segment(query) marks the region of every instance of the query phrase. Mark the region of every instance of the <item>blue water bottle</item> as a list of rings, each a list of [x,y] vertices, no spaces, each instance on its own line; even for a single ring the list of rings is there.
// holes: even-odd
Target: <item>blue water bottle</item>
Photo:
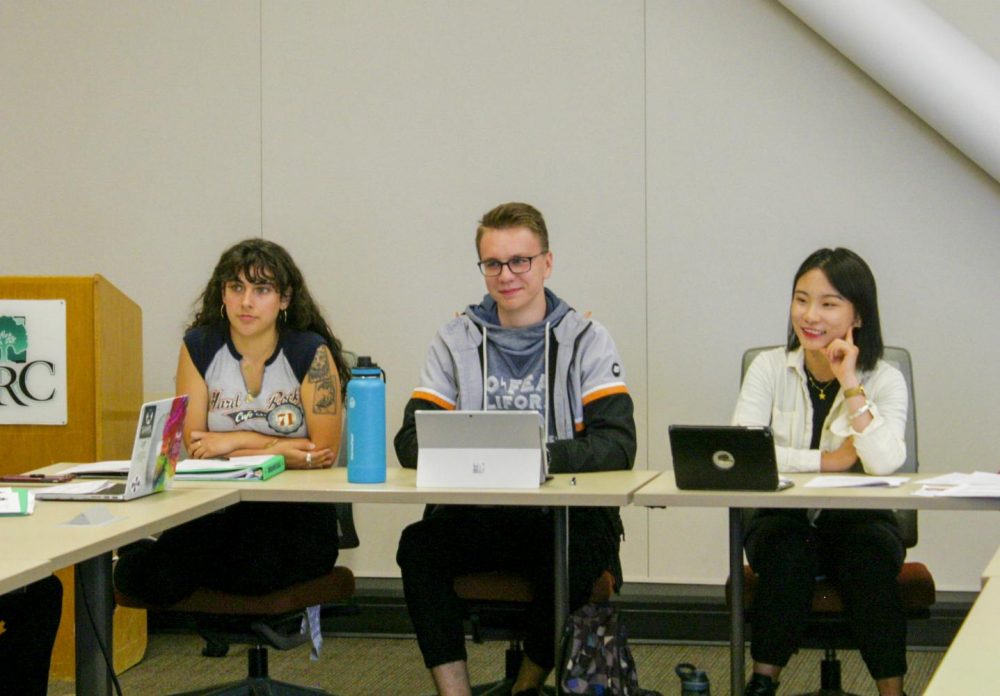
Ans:
[[[347,386],[347,439],[348,457],[347,461],[348,481],[354,483],[380,483],[386,480],[386,436],[385,373],[377,364],[373,363],[370,356],[359,356]]]

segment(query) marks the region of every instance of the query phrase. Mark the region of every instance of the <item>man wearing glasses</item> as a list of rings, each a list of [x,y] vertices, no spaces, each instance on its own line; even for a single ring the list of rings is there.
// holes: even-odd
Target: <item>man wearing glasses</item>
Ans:
[[[476,246],[488,295],[440,329],[428,351],[419,384],[405,408],[403,424],[395,439],[396,454],[404,468],[417,467],[416,410],[536,410],[542,415],[547,429],[549,469],[553,474],[631,469],[637,449],[632,405],[618,351],[604,327],[571,308],[544,285],[554,267],[542,213],[526,203],[506,203],[484,214],[477,231]],[[500,569],[527,574],[536,590],[524,647],[525,655],[512,694],[537,694],[553,664],[553,520],[545,508],[438,506],[403,531],[397,555],[408,607],[424,660],[441,694],[466,696],[470,691],[460,602],[453,590],[453,578],[466,573]],[[572,508],[570,512],[570,603],[572,610],[587,602],[595,581],[608,569],[614,574],[617,588],[622,583],[618,551],[623,528],[617,508]]]

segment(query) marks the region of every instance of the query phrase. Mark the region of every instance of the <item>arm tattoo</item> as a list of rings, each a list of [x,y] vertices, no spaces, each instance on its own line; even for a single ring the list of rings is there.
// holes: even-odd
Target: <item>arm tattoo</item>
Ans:
[[[315,385],[315,390],[313,404],[313,412],[317,414],[327,414],[334,415],[338,413],[339,401],[339,379],[336,373],[331,371],[327,351],[320,348],[316,353],[307,376],[308,381]]]

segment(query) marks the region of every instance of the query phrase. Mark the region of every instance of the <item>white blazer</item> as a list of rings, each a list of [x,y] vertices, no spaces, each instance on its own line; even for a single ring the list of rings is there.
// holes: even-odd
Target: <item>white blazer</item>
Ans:
[[[880,360],[872,371],[858,373],[871,405],[870,410],[873,419],[862,433],[855,431],[847,419],[848,411],[841,390],[837,393],[823,427],[819,450],[811,450],[813,411],[804,369],[804,351],[800,348],[787,354],[784,347],[763,352],[754,359],[744,379],[732,421],[736,425],[770,425],[774,434],[779,472],[819,472],[821,451],[833,451],[839,448],[847,437],[853,436],[856,449],[865,472],[874,475],[889,475],[903,464],[906,457],[905,435],[908,401],[906,382],[898,369]]]

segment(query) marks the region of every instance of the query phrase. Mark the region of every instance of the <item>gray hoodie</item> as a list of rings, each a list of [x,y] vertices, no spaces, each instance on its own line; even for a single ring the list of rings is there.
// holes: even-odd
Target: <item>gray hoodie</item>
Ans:
[[[544,321],[533,326],[515,329],[504,329],[498,325],[495,302],[488,296],[478,305],[470,305],[466,312],[447,323],[439,331],[429,348],[418,386],[411,397],[432,402],[446,409],[483,410],[490,390],[489,375],[496,374],[496,364],[490,366],[490,358],[501,363],[501,372],[513,365],[523,367],[530,363],[532,355],[547,363],[549,351],[544,348],[549,334],[559,345],[554,366],[549,365],[542,368],[545,375],[552,371],[555,376],[543,380],[543,390],[551,383],[554,390],[543,399],[543,414],[548,422],[547,431],[553,439],[572,439],[576,431],[583,429],[583,405],[591,400],[615,393],[627,393],[624,370],[612,339],[603,326],[572,309],[547,288],[546,299],[549,310]],[[485,341],[485,355],[480,360],[480,351]]]

